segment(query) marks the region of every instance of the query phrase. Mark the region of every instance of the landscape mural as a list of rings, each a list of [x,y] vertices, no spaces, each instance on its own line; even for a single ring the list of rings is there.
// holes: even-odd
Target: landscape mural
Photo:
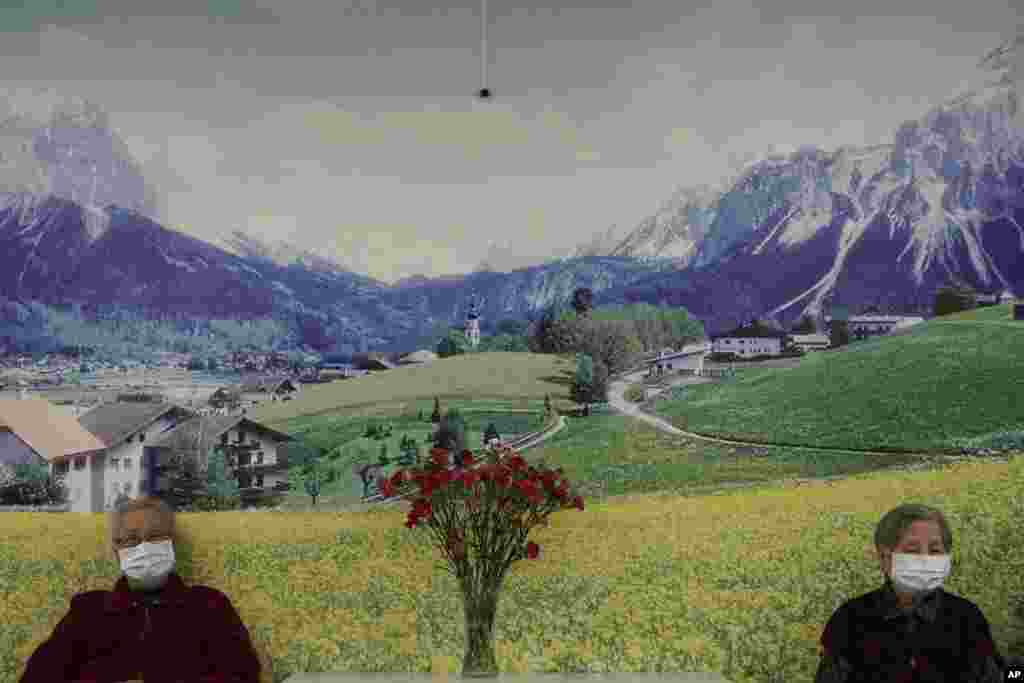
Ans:
[[[265,682],[320,671],[471,671],[455,578],[439,579],[424,593],[400,571],[384,580],[401,609],[392,643],[378,650],[320,632],[313,621],[263,610],[267,594],[288,611],[313,591],[262,550],[316,563],[289,533],[309,521],[314,549],[336,543],[328,512],[351,518],[357,554],[337,564],[342,576],[376,576],[375,539],[401,539],[402,562],[428,573],[436,551],[401,526],[415,494],[398,473],[428,464],[433,452],[520,453],[531,465],[561,467],[583,502],[536,530],[544,555],[515,563],[506,581],[521,587],[497,620],[497,666],[511,672],[708,671],[732,681],[844,681],[822,638],[834,610],[880,583],[873,534],[883,512],[908,501],[941,508],[955,530],[953,570],[944,587],[979,606],[998,652],[943,680],[995,681],[1024,658],[1024,571],[995,558],[1019,554],[1024,437],[1024,29],[1011,2],[772,3],[603,2],[348,0],[337,2],[181,2],[162,8],[99,0],[0,8],[0,534],[0,573],[14,578],[0,612],[0,682],[43,680],[37,652],[78,591],[109,590],[118,573],[107,546],[94,547],[117,503],[146,494],[169,502],[187,531],[178,571],[190,584],[200,563],[249,624]],[[368,578],[345,613],[324,618],[339,633],[377,619]],[[262,568],[245,581],[204,555],[202,544],[226,544]],[[530,616],[537,602],[586,605],[579,624]],[[212,521],[228,514],[257,519],[263,535],[241,540]],[[39,561],[56,594],[27,607]],[[38,556],[26,551],[56,519],[73,519]],[[731,642],[729,622],[736,622],[747,640]]]

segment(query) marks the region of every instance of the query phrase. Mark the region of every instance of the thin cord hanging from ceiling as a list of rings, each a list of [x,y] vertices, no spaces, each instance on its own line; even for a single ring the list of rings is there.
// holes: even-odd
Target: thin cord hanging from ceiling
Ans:
[[[487,85],[487,0],[481,0],[481,76],[482,80],[481,84],[481,88],[478,92],[479,99],[487,99],[491,96],[491,92]]]

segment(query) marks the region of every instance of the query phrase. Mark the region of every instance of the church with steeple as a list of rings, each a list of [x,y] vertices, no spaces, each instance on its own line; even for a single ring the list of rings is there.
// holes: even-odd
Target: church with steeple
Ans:
[[[474,348],[478,346],[480,337],[479,320],[479,316],[475,299],[470,302],[465,322],[464,331],[466,337],[469,341],[470,346]]]

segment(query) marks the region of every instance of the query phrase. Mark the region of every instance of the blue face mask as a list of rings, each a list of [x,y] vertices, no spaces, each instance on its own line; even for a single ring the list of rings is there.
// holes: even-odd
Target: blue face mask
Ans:
[[[143,542],[132,548],[121,549],[119,552],[121,568],[132,584],[146,590],[158,588],[164,584],[168,576],[174,568],[175,560],[172,540],[167,540],[154,543]]]

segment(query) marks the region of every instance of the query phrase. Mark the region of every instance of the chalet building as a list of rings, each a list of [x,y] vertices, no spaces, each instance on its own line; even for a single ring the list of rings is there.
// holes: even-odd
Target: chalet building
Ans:
[[[357,364],[358,369],[362,369],[370,372],[374,372],[392,369],[396,367],[396,364],[382,356],[375,356],[368,356],[359,360]]]
[[[646,361],[648,368],[648,376],[658,376],[670,372],[686,369],[690,369],[699,371],[703,370],[704,359],[710,347],[706,344],[700,344],[690,347],[685,347],[677,351],[670,348],[663,349],[654,357]]]
[[[712,337],[712,353],[733,353],[740,357],[748,357],[760,355],[780,355],[789,335],[784,332],[772,329],[759,324],[754,323],[746,326],[741,326],[725,334]]]
[[[1004,289],[993,292],[978,294],[976,296],[976,301],[979,306],[988,306],[1012,303],[1015,299],[1013,293]]]
[[[66,474],[72,512],[101,512],[110,510],[121,494],[134,497],[146,492],[150,482],[145,460],[145,448],[162,434],[195,415],[192,411],[172,403],[113,402],[100,405],[79,416],[78,423],[107,446],[105,450],[88,458],[74,458],[73,468],[67,458],[51,467],[54,474]]]
[[[284,377],[267,377],[254,376],[243,378],[237,388],[244,397],[252,397],[258,400],[288,400],[299,391],[298,384],[290,378]]]
[[[208,453],[222,448],[228,463],[228,476],[237,480],[242,497],[251,500],[281,490],[287,482],[286,463],[279,451],[282,444],[293,441],[292,437],[272,429],[242,415],[230,416],[198,416],[180,423],[155,439],[147,449],[147,462],[150,466],[151,492],[160,497],[168,492],[168,475],[183,465],[193,471],[206,469]]]
[[[229,387],[222,387],[213,392],[208,400],[208,406],[215,410],[232,409],[257,405],[266,401],[291,400],[299,391],[299,382],[286,377],[249,376],[243,379],[239,384]]]
[[[107,445],[87,430],[70,414],[47,400],[38,397],[0,398],[0,465],[8,467],[20,464],[37,464],[47,466],[52,475],[55,464],[71,460],[84,461],[105,451]],[[70,492],[79,491],[91,482],[77,470],[73,488],[70,476],[66,479]]]
[[[791,336],[794,346],[802,351],[807,352],[815,350],[824,350],[830,347],[830,340],[829,336],[822,334],[796,334]]]
[[[321,382],[329,382],[342,379],[347,379],[366,375],[370,371],[363,369],[357,369],[352,367],[338,368],[334,368],[326,366],[318,372],[316,381]]]
[[[431,362],[438,359],[437,353],[427,350],[418,350],[403,356],[398,359],[398,364],[403,365],[423,364]]]
[[[216,443],[252,444],[249,455],[240,456],[241,462],[231,467],[227,475],[238,478],[243,494],[259,495],[285,478],[278,456],[278,445],[292,439],[242,416],[212,418],[196,416],[192,411],[170,403],[113,402],[100,405],[76,419],[42,399],[0,399],[0,461],[12,463],[34,461],[48,464],[51,476],[64,476],[71,512],[97,513],[110,510],[121,494],[133,497],[147,493],[161,494],[159,475],[168,464],[185,462],[206,467],[201,449]],[[189,441],[189,433],[197,437]]]
[[[885,315],[869,314],[865,315],[849,316],[847,320],[850,338],[859,339],[882,335],[923,322],[924,318],[917,316]],[[832,321],[832,316],[826,316],[825,320],[828,324]]]
[[[207,402],[209,406],[216,410],[227,408],[232,408],[241,404],[242,398],[241,393],[237,387],[220,387],[212,393]]]
[[[0,389],[7,389],[26,388],[32,385],[35,379],[34,375],[30,372],[20,369],[11,369],[4,372],[0,377]]]

